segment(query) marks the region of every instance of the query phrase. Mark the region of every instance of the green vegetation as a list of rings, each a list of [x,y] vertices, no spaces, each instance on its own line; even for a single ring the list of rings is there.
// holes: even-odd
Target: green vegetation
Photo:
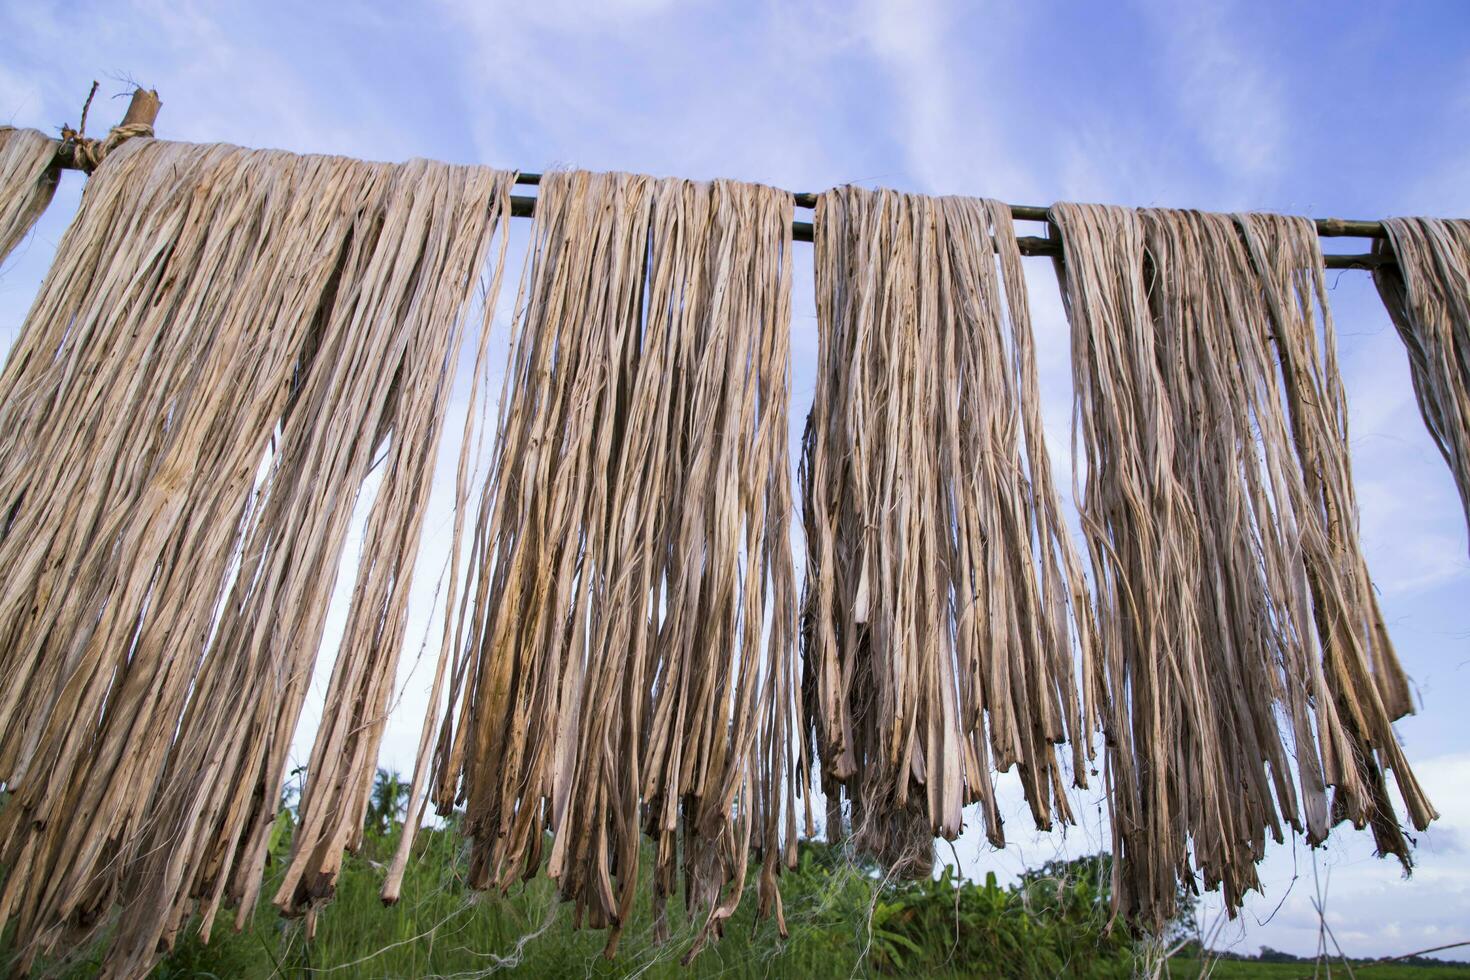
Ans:
[[[349,861],[337,899],[321,916],[315,941],[306,943],[299,923],[285,923],[263,909],[241,935],[221,929],[210,947],[189,939],[156,972],[159,977],[299,975],[309,970],[352,965],[347,975],[408,976],[471,974],[511,965],[519,954],[523,976],[622,976],[646,970],[643,976],[844,976],[871,974],[945,974],[991,977],[1077,975],[1126,976],[1118,940],[1106,938],[1088,920],[1095,918],[1090,887],[1031,896],[995,884],[955,886],[949,879],[887,889],[822,846],[805,848],[799,870],[783,880],[790,939],[781,942],[772,923],[754,923],[751,902],[737,916],[721,941],[705,949],[687,972],[678,963],[698,924],[675,919],[673,940],[664,948],[652,944],[646,911],[634,922],[615,961],[602,959],[603,933],[572,929],[570,910],[556,903],[550,883],[541,877],[503,899],[467,893],[457,876],[461,847],[451,832],[428,832],[399,906],[385,910],[376,899],[380,876],[370,856]]]
[[[391,774],[381,774],[367,815],[365,848],[345,862],[336,898],[321,911],[314,940],[307,941],[303,922],[280,919],[266,897],[244,931],[235,934],[232,915],[222,912],[208,947],[196,939],[197,922],[153,975],[160,978],[477,976],[496,971],[531,977],[845,977],[924,976],[957,977],[1131,977],[1144,969],[1138,951],[1121,928],[1108,930],[1110,858],[1106,855],[1046,864],[1010,887],[956,880],[947,868],[936,880],[885,883],[874,868],[854,863],[839,850],[817,842],[802,845],[799,867],[782,878],[782,894],[790,937],[782,941],[773,922],[754,922],[754,901],[744,902],[721,940],[707,947],[687,969],[679,965],[701,923],[670,902],[671,941],[656,945],[648,905],[639,908],[613,961],[603,959],[604,933],[572,928],[572,910],[556,900],[552,882],[539,876],[503,897],[472,892],[464,885],[465,845],[454,824],[420,833],[398,905],[384,909],[377,896],[384,869],[398,839],[405,785]],[[1312,976],[1311,964],[1225,960],[1211,964],[1216,978]],[[1470,978],[1470,967],[1380,965],[1366,970],[1354,963],[1362,977],[1430,980]],[[94,974],[101,955],[81,950],[67,961],[41,965],[38,974],[83,977]],[[282,813],[272,845],[272,873],[278,873],[290,847],[290,810]],[[1176,957],[1162,974],[1176,978],[1201,976],[1198,961]]]
[[[1217,960],[1210,964],[1208,976],[1213,980],[1308,980],[1314,977],[1327,978],[1326,967],[1315,968],[1311,962],[1265,962],[1255,959]],[[1385,964],[1369,965],[1353,960],[1353,975],[1368,980],[1464,980],[1470,976],[1470,967],[1462,964]],[[1201,977],[1201,962],[1180,957],[1171,961],[1169,976],[1176,979]],[[1349,974],[1339,962],[1333,961],[1331,977],[1349,978]]]

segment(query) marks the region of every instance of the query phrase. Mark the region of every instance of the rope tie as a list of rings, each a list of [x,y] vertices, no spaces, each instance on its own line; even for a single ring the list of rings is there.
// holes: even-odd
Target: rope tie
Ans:
[[[68,128],[62,128],[63,145],[70,144],[74,166],[90,175],[110,153],[127,140],[135,137],[151,139],[154,135],[153,127],[146,123],[131,123],[113,127],[104,139],[89,139]]]

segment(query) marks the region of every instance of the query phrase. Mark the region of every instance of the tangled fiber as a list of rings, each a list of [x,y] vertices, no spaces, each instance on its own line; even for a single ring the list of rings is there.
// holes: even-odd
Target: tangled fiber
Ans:
[[[808,568],[803,599],[805,717],[820,757],[831,833],[841,832],[840,800],[849,799],[854,846],[914,875],[928,873],[934,835],[954,839],[962,829],[961,807],[979,800],[989,840],[1005,843],[990,773],[1016,765],[1037,826],[1070,819],[1056,745],[1070,739],[1075,783],[1085,785],[1089,732],[1076,679],[1074,640],[1086,665],[1093,659],[1093,633],[1080,563],[1066,532],[1043,440],[1034,347],[1017,244],[1008,208],[995,201],[926,197],[845,187],[819,197],[815,225],[819,347],[815,397],[804,440],[802,467]]]
[[[471,583],[449,652],[450,711],[435,746],[436,800],[442,813],[461,800],[472,845],[470,884],[503,888],[537,871],[549,842],[546,868],[583,923],[610,928],[609,956],[636,897],[641,833],[655,842],[654,901],[660,922],[682,865],[686,903],[706,918],[689,956],[718,931],[740,902],[749,853],[760,859],[760,911],[780,913],[776,881],[780,859],[794,860],[795,600],[790,542],[787,432],[791,197],[774,189],[726,181],[709,183],[577,172],[548,175],[541,184],[499,419],[498,442],[470,543]]]
[[[1397,218],[1384,221],[1387,239],[1378,243],[1378,254],[1391,253],[1397,263],[1377,266],[1374,276],[1377,288],[1408,351],[1413,385],[1425,423],[1453,473],[1467,518],[1470,524],[1470,221],[1426,218]]]
[[[288,750],[314,666],[349,520],[370,470],[383,472],[370,510],[348,618],[301,801],[296,847],[276,904],[293,915],[328,894],[342,852],[359,834],[396,661],[428,481],[466,309],[495,230],[507,223],[512,173],[418,161],[397,167],[336,158],[129,139],[97,169],[0,378],[0,672],[0,776],[11,796],[0,813],[0,923],[12,921],[25,960],[75,940],[97,924],[114,924],[104,973],[143,973],[197,907],[207,927],[222,902],[248,915],[257,897]]]
[[[0,263],[4,260],[26,235],[52,199],[60,172],[55,163],[56,143],[44,134],[35,130],[0,126]]]
[[[1280,841],[1283,822],[1318,844],[1337,820],[1371,826],[1379,851],[1410,860],[1388,793],[1384,770],[1392,770],[1411,822],[1421,830],[1435,816],[1395,740],[1390,722],[1412,710],[1407,684],[1387,636],[1357,539],[1357,514],[1347,453],[1346,416],[1316,234],[1306,219],[1060,204],[1050,212],[1065,245],[1059,271],[1073,335],[1074,427],[1085,452],[1086,487],[1078,496],[1092,564],[1102,654],[1095,663],[1104,703],[1117,907],[1130,918],[1158,928],[1173,915],[1178,882],[1190,879],[1190,846],[1208,889],[1223,883],[1226,905],[1234,911],[1256,878],[1267,834]]]

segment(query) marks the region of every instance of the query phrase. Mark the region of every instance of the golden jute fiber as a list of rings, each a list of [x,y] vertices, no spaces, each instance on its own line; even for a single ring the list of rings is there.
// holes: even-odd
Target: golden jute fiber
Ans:
[[[547,175],[541,184],[502,398],[497,448],[472,532],[468,601],[449,648],[450,712],[435,746],[435,797],[442,813],[460,800],[471,845],[470,884],[504,889],[544,865],[581,922],[610,929],[610,955],[636,901],[641,838],[654,842],[653,896],[659,928],[681,872],[688,906],[705,920],[688,954],[716,935],[741,900],[749,855],[760,860],[760,912],[779,911],[778,863],[794,860],[795,600],[790,544],[787,416],[791,270],[789,194],[753,185],[572,172]]]
[[[0,775],[11,795],[0,815],[0,922],[13,922],[25,960],[114,924],[103,973],[128,977],[146,970],[197,908],[206,929],[220,904],[238,904],[242,922],[256,900],[292,737],[315,662],[348,522],[369,469],[381,466],[348,619],[301,805],[301,825],[278,905],[294,915],[329,893],[342,848],[355,845],[393,673],[428,478],[465,311],[494,232],[508,218],[509,173],[417,161],[400,166],[133,138],[114,150],[93,177],[0,379],[0,638]]]
[[[0,263],[24,238],[51,200],[58,182],[59,170],[55,165],[56,143],[40,131],[0,126]]]
[[[1050,212],[1064,240],[1059,270],[1073,335],[1075,464],[1087,477],[1078,497],[1091,558],[1100,637],[1096,684],[1102,688],[1117,909],[1131,919],[1158,929],[1173,916],[1178,883],[1197,865],[1208,889],[1223,885],[1227,909],[1237,909],[1247,889],[1259,887],[1256,869],[1268,836],[1281,841],[1284,825],[1319,844],[1338,820],[1371,827],[1379,850],[1409,863],[1409,850],[1388,795],[1385,772],[1392,770],[1410,820],[1420,830],[1436,815],[1418,787],[1390,724],[1412,709],[1407,684],[1390,644],[1357,539],[1357,510],[1348,458],[1346,416],[1317,235],[1306,219],[1060,204]]]
[[[1396,262],[1375,268],[1374,280],[1408,352],[1411,375],[1420,410],[1430,434],[1451,468],[1470,525],[1470,221],[1427,218],[1394,218],[1385,220],[1386,239],[1375,244],[1378,255],[1391,256]]]
[[[1008,209],[998,202],[954,197],[936,198],[847,187],[822,194],[816,209],[816,273],[819,337],[817,380],[802,462],[808,564],[803,609],[806,718],[820,757],[831,835],[842,834],[841,801],[849,800],[851,832],[858,848],[918,876],[930,868],[933,836],[955,839],[962,829],[962,807],[978,800],[987,836],[998,846],[1005,843],[991,773],[1016,767],[1038,828],[1070,818],[1057,744],[1070,740],[1072,778],[1084,786],[1090,740],[1073,652],[1089,664],[1095,652],[1081,564],[1067,535],[1043,439],[1035,355],[1020,257]]]

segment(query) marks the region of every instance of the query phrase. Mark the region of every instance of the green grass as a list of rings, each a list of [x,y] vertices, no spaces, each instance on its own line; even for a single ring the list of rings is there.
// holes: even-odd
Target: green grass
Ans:
[[[386,909],[377,898],[384,867],[398,840],[390,803],[385,813],[370,810],[366,846],[345,861],[335,898],[320,911],[315,939],[307,941],[302,920],[282,920],[268,901],[274,890],[268,880],[260,906],[241,933],[233,930],[233,912],[221,912],[209,946],[198,941],[195,921],[153,973],[157,978],[378,977],[469,977],[504,971],[527,977],[830,978],[909,976],[984,978],[1065,977],[1125,978],[1138,972],[1136,949],[1120,929],[1108,931],[1110,862],[1106,854],[1044,866],[1003,889],[992,876],[982,883],[955,880],[947,870],[937,879],[885,885],[874,872],[824,844],[802,844],[800,866],[780,880],[789,937],[782,940],[773,921],[755,922],[754,881],[721,941],[709,945],[686,970],[680,964],[704,920],[686,917],[677,898],[669,906],[670,941],[654,942],[647,876],[652,860],[645,854],[641,898],[614,960],[603,959],[605,932],[573,929],[571,908],[557,900],[553,883],[541,875],[503,896],[472,891],[464,883],[467,844],[452,826],[419,834],[398,905]],[[1354,963],[1358,976],[1374,980],[1470,980],[1470,968],[1393,965],[1369,968]],[[1310,964],[1219,961],[1210,975],[1221,978],[1312,976]],[[38,976],[95,976],[103,948],[98,945],[37,966]],[[290,848],[290,815],[284,813],[273,838],[270,877],[277,877]],[[1171,978],[1199,977],[1200,963],[1180,957],[1169,964]],[[6,971],[5,943],[0,941],[0,974]]]
[[[1224,961],[1216,961],[1210,976],[1216,980],[1288,980],[1314,976],[1311,963],[1267,963],[1252,961]],[[1364,980],[1465,980],[1470,977],[1470,966],[1448,965],[1442,967],[1392,964],[1374,966],[1353,962],[1353,974]],[[1196,961],[1177,959],[1170,962],[1170,974],[1174,980],[1199,977],[1201,965]],[[1340,963],[1330,964],[1332,977],[1346,979],[1349,975]],[[1325,964],[1316,975],[1322,978],[1328,977]]]
[[[233,932],[233,915],[221,912],[209,946],[198,941],[195,922],[153,974],[158,978],[307,976],[372,977],[474,976],[515,965],[520,976],[802,978],[910,975],[967,977],[1068,976],[1127,977],[1131,962],[1121,937],[1102,935],[1107,899],[1092,880],[1035,882],[1023,888],[938,880],[883,887],[877,876],[822,845],[804,845],[800,869],[783,876],[781,886],[790,938],[782,940],[773,921],[755,922],[753,900],[744,901],[721,940],[706,947],[687,970],[679,964],[704,920],[684,916],[681,902],[670,901],[671,941],[660,946],[653,941],[651,911],[644,897],[612,962],[601,957],[606,933],[572,928],[571,908],[556,900],[552,882],[541,876],[503,896],[476,893],[464,886],[465,844],[450,828],[420,834],[398,905],[385,909],[377,897],[383,869],[398,834],[370,835],[363,852],[346,860],[335,899],[321,910],[315,939],[307,943],[302,922],[282,920],[269,904],[269,883],[260,907],[242,932]],[[43,965],[47,972],[70,977],[93,976],[100,961],[100,949]],[[283,834],[275,849],[277,871],[290,844]]]

